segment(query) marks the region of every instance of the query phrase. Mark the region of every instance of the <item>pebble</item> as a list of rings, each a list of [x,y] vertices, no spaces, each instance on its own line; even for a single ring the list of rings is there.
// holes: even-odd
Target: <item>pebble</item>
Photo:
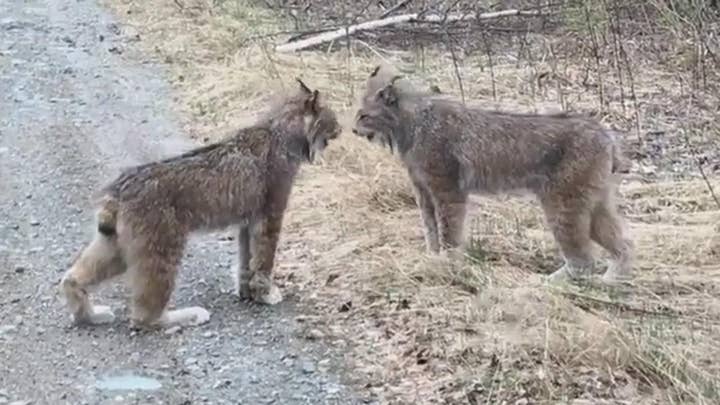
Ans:
[[[317,329],[312,329],[307,333],[306,338],[307,338],[311,340],[317,340],[321,339],[325,337],[324,333]]]
[[[185,365],[188,366],[193,365],[197,363],[197,359],[193,357],[190,357],[185,360]]]
[[[309,361],[304,361],[302,364],[302,369],[303,373],[307,374],[311,374],[315,372],[316,370],[315,364]]]

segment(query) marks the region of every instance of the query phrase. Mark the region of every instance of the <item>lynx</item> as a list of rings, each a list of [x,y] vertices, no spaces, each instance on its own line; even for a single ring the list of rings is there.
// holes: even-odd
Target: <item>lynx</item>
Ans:
[[[102,324],[114,320],[110,307],[91,304],[88,294],[89,289],[110,278],[127,272],[132,292],[130,322],[135,327],[165,327],[200,324],[209,320],[210,313],[200,306],[170,310],[166,307],[173,291],[177,272],[189,234],[198,231],[209,231],[238,225],[239,263],[236,276],[236,290],[241,297],[272,305],[282,301],[282,294],[272,280],[274,257],[284,214],[295,176],[303,160],[312,162],[341,131],[335,113],[321,102],[319,92],[311,90],[298,78],[299,90],[279,102],[257,124],[241,129],[229,138],[176,156],[127,169],[98,193],[97,231],[92,241],[81,253],[61,281],[61,289],[76,323]]]
[[[611,254],[612,260],[602,279],[610,283],[630,279],[633,244],[624,234],[624,222],[618,212],[615,200],[619,175],[628,171],[628,165],[621,152],[614,132],[603,128],[589,117],[564,112],[540,114],[516,113],[486,110],[466,105],[450,97],[438,95],[437,91],[419,91],[377,66],[368,79],[361,107],[356,113],[353,133],[385,146],[400,157],[408,171],[423,219],[427,249],[433,253],[458,247],[461,242],[468,195],[527,192],[536,196],[542,206],[547,222],[564,257],[564,265],[549,276],[548,282],[570,281],[589,276],[594,264],[591,241],[596,242]]]

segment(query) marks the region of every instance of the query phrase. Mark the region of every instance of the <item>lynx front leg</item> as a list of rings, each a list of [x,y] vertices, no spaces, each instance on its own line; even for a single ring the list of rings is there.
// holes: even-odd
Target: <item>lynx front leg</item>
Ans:
[[[431,196],[427,189],[420,182],[413,178],[413,187],[417,204],[420,209],[424,227],[423,227],[426,245],[427,250],[432,253],[438,253],[440,249],[440,245],[438,233],[438,228],[436,220],[435,211]]]
[[[251,255],[249,264],[251,275],[249,282],[249,288],[250,294],[255,301],[270,305],[274,305],[282,301],[283,297],[278,287],[274,283],[272,279],[272,272],[274,265],[274,258],[282,226],[282,214],[275,214],[259,219],[252,225],[250,239],[250,249]]]
[[[249,285],[252,274],[250,271],[250,259],[251,255],[250,248],[250,231],[248,225],[241,225],[238,234],[238,263],[234,273],[235,281],[235,292],[240,298],[245,299],[251,298],[250,289]]]
[[[466,211],[466,207],[467,193],[462,191],[456,186],[452,184],[446,179],[435,181],[431,188],[432,197],[435,210],[435,215],[438,231],[440,248],[444,250],[454,249],[458,247],[462,244],[463,230]]]

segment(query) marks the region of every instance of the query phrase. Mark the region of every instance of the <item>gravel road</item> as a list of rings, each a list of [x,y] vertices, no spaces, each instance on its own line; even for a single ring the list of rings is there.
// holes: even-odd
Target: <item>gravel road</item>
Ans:
[[[188,145],[167,105],[169,91],[157,66],[126,61],[118,51],[125,43],[111,17],[92,0],[5,0],[0,3],[0,403],[27,404],[203,404],[302,404],[363,403],[337,377],[342,368],[341,355],[302,338],[295,320],[292,300],[272,308],[238,302],[232,297],[230,271],[236,252],[234,241],[224,240],[216,234],[193,238],[186,256],[174,300],[179,306],[200,305],[211,311],[211,322],[200,327],[173,332],[135,333],[127,326],[126,289],[115,282],[95,293],[99,303],[111,305],[119,317],[110,327],[72,328],[56,285],[75,254],[92,235],[92,212],[89,202],[90,192],[115,175],[121,167],[164,156]]]

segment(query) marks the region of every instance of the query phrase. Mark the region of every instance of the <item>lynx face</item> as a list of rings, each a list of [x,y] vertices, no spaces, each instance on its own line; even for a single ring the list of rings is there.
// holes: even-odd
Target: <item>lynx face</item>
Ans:
[[[393,86],[394,79],[387,87],[382,88],[373,94],[367,95],[364,99],[361,107],[356,114],[354,127],[352,131],[357,135],[365,138],[372,142],[377,143],[384,147],[388,147],[392,150],[394,149],[393,132],[399,129],[400,125],[400,112],[396,90]]]
[[[321,155],[324,150],[328,145],[330,141],[338,138],[342,131],[342,127],[339,123],[335,114],[331,109],[324,107],[320,107],[314,117],[310,117],[307,133],[307,137],[309,145],[309,152],[308,161],[313,162],[315,157]]]
[[[316,156],[321,155],[324,150],[330,141],[336,139],[342,131],[342,129],[333,110],[321,103],[319,92],[318,90],[312,90],[297,77],[303,99],[304,113],[304,128],[307,144],[307,158],[309,162],[313,162]]]

